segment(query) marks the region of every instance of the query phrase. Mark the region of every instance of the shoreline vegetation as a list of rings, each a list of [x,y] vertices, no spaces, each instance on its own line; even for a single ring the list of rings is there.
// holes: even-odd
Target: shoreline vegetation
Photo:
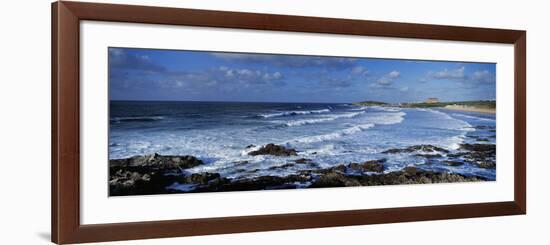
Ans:
[[[466,101],[444,102],[429,102],[407,103],[389,103],[377,101],[365,101],[353,103],[354,105],[363,106],[378,106],[387,107],[410,108],[437,108],[462,111],[475,112],[495,114],[496,112],[496,101],[492,100],[477,100],[475,101]]]
[[[109,196],[145,195],[158,194],[212,192],[288,189],[334,187],[365,186],[412,184],[449,183],[483,181],[489,180],[480,176],[470,176],[454,173],[430,171],[413,166],[409,166],[397,171],[388,171],[385,165],[387,158],[372,159],[357,163],[353,162],[340,164],[327,168],[322,168],[311,159],[300,158],[297,150],[274,144],[268,144],[248,153],[250,155],[270,155],[276,157],[281,157],[281,165],[273,167],[282,168],[291,167],[298,164],[306,165],[309,169],[285,176],[266,175],[249,178],[230,179],[214,172],[189,173],[184,170],[206,164],[195,156],[171,156],[156,154],[119,159],[113,159],[109,161]],[[474,164],[481,168],[492,169],[496,168],[495,157],[496,149],[494,144],[461,144],[458,152],[452,152],[446,149],[431,145],[416,145],[404,148],[390,148],[382,154],[416,154],[427,159],[437,159],[444,155],[448,158],[444,162],[450,166],[459,166],[465,164]],[[252,173],[259,169],[247,169]],[[298,159],[288,159],[293,157]]]

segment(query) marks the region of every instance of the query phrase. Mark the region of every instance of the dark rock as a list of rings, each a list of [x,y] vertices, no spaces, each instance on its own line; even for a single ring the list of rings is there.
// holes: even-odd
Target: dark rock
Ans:
[[[361,183],[357,180],[353,178],[349,178],[343,175],[343,174],[333,172],[323,175],[314,182],[314,183],[310,186],[314,188],[325,187],[334,187],[355,186],[361,186]]]
[[[488,139],[484,137],[471,135],[472,136],[467,136],[470,138],[474,139],[479,142],[485,142],[489,141]]]
[[[402,148],[394,148],[381,152],[384,153],[388,154],[405,153],[409,153],[418,151],[427,152],[439,152],[448,153],[449,151],[443,148],[431,145],[415,145],[410,147]]]
[[[220,178],[220,174],[218,173],[212,173],[207,172],[203,173],[196,173],[186,177],[186,183],[201,184],[206,184],[210,181],[214,179]]]
[[[440,154],[415,154],[415,156],[422,157],[430,159],[435,158],[440,158],[443,156]]]
[[[417,174],[418,173],[418,169],[417,168],[412,166],[408,166],[403,169],[404,174],[409,176],[413,176]]]
[[[346,168],[347,169],[345,165],[341,164],[331,168],[332,171],[345,172],[346,172]]]
[[[246,145],[246,149],[252,148],[256,146],[252,144],[251,144],[247,146]]]
[[[480,152],[496,152],[496,145],[492,144],[461,144],[460,147],[460,149],[471,151]]]
[[[301,158],[294,161],[294,162],[299,164],[303,164],[310,163],[313,161],[311,159]]]
[[[155,153],[151,155],[139,156],[123,159],[109,160],[109,194],[113,196],[128,195],[140,195],[170,193],[165,187],[177,181],[182,181],[181,176],[181,169],[184,169],[202,165],[202,161],[192,156],[164,156]]]
[[[476,165],[481,168],[485,168],[488,169],[492,168],[496,168],[496,163],[494,162],[489,161],[487,162],[481,161],[483,162],[476,162]]]
[[[386,185],[409,184],[443,183],[458,182],[485,181],[486,179],[481,177],[467,176],[442,172],[425,171],[414,167],[407,167],[402,170],[388,173],[356,176],[352,175],[347,175],[336,172],[330,172],[317,178],[315,182],[309,187],[330,187],[353,186],[359,185],[363,186]]]
[[[165,156],[155,153],[156,154],[141,156],[135,156],[130,158],[122,159],[109,160],[110,167],[151,167],[159,169],[189,168],[201,165],[204,163],[195,157],[187,155],[183,156]]]
[[[220,192],[227,191],[241,191],[254,190],[277,189],[295,189],[296,187],[295,183],[297,182],[302,183],[310,181],[311,177],[307,175],[291,175],[282,177],[276,176],[262,176],[254,178],[239,179],[233,181],[220,179],[219,182],[211,181],[208,185],[199,187],[191,192],[207,192],[216,191]]]
[[[276,166],[272,166],[267,169],[271,170],[280,169],[285,168],[292,167],[295,165],[291,163],[287,163],[282,165]]]
[[[123,169],[118,170],[110,173],[109,182],[109,195],[112,196],[139,195],[158,194],[169,193],[164,187],[170,185],[174,177],[172,176],[165,176],[157,172],[151,172],[145,173],[141,170],[133,171],[134,169],[127,170]]]
[[[496,168],[496,158],[495,160],[496,152],[496,145],[492,144],[462,144],[459,149],[466,150],[462,155],[463,159],[476,165],[481,168]]]
[[[155,153],[154,155],[115,160],[110,161],[109,192],[112,196],[129,195],[139,195],[190,192],[210,192],[278,189],[292,189],[307,186],[314,188],[323,187],[356,186],[411,184],[458,182],[477,181],[486,181],[483,177],[429,171],[410,166],[398,171],[383,173],[386,159],[371,160],[361,163],[340,164],[329,168],[321,169],[302,170],[297,174],[285,176],[264,176],[235,179],[224,178],[218,173],[207,172],[182,175],[182,167],[201,165],[202,161],[190,156],[161,156]],[[461,146],[462,151],[456,155],[481,167],[494,168],[494,146],[489,146],[474,144],[465,144]],[[175,183],[192,184],[194,189],[183,191],[166,187]],[[413,151],[441,151],[431,146],[422,145],[414,147]],[[444,162],[452,166],[457,166],[463,162],[449,160]],[[312,164],[309,159],[297,159],[296,163]],[[282,168],[295,166],[294,162],[273,167]],[[284,150],[268,147],[267,152],[280,152]],[[351,170],[366,172],[372,173],[359,175]],[[258,168],[249,172],[258,172]],[[241,168],[236,171],[246,171]]]
[[[447,157],[452,158],[458,158],[463,156],[468,153],[464,152],[458,152],[456,153],[450,153],[446,155]]]
[[[443,162],[450,166],[460,166],[464,164],[463,162],[457,161],[456,161],[447,160]]]
[[[247,154],[252,156],[259,155],[266,155],[285,156],[296,156],[297,154],[296,150],[292,149],[288,149],[282,146],[273,144],[268,144],[258,149],[260,150],[253,151]]]
[[[128,188],[132,187],[137,184],[135,183],[144,182],[148,182],[152,179],[151,178],[150,174],[143,174],[136,172],[120,170],[118,170],[113,174],[111,175],[109,180],[109,184],[115,188]]]
[[[305,170],[304,172],[308,173],[325,174],[334,172],[337,173],[346,173],[347,169],[347,167],[343,164],[339,164],[339,165],[332,167],[323,169],[311,170]]]
[[[357,163],[349,163],[348,168],[355,170],[365,171],[370,172],[382,172],[384,171],[384,167],[383,163],[386,162],[386,159],[381,159],[377,160],[372,160],[365,162],[361,164]]]

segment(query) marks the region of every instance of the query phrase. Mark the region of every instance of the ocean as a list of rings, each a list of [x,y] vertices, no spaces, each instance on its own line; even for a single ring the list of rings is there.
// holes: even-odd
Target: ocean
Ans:
[[[444,163],[445,157],[434,159],[419,156],[415,153],[385,154],[385,150],[418,145],[432,145],[444,148],[452,153],[459,150],[460,144],[473,143],[496,144],[496,122],[494,114],[488,114],[437,109],[360,106],[349,104],[215,102],[111,101],[109,125],[109,160],[156,153],[163,155],[192,155],[202,160],[206,164],[185,170],[191,173],[215,172],[229,178],[250,178],[267,175],[282,176],[293,174],[311,167],[306,164],[297,164],[290,167],[276,167],[301,158],[310,159],[322,168],[355,162],[386,158],[385,173],[411,166],[428,170],[479,176],[492,180],[496,179],[495,169],[481,168],[474,164],[466,163],[459,166],[452,166]],[[265,155],[252,156],[248,154],[269,142],[298,150],[298,156],[285,157]]]

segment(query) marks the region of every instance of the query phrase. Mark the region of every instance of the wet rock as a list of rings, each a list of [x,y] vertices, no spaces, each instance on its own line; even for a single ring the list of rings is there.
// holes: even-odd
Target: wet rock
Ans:
[[[276,166],[272,166],[267,169],[271,170],[280,169],[292,167],[295,165],[291,163],[287,163],[282,165]]]
[[[226,191],[240,191],[255,190],[278,189],[292,189],[296,188],[296,183],[304,183],[310,181],[311,177],[307,175],[289,175],[284,177],[276,176],[263,176],[252,178],[248,178],[235,180],[231,181],[226,179],[227,180],[220,180],[219,182],[211,181],[208,185],[199,187],[191,192],[206,192],[217,191],[221,192]]]
[[[206,172],[202,173],[196,173],[186,177],[186,183],[201,184],[206,184],[210,181],[214,179],[220,178],[220,174],[218,173],[213,173]]]
[[[120,160],[116,160],[110,170],[109,187],[110,195],[138,195],[172,193],[193,192],[242,191],[250,190],[289,189],[309,187],[313,188],[328,187],[386,185],[438,183],[475,181],[485,181],[486,178],[441,172],[429,171],[410,166],[398,171],[384,173],[384,165],[386,159],[371,160],[361,163],[340,164],[329,168],[319,169],[302,170],[297,174],[285,176],[273,176],[269,175],[259,176],[251,175],[245,178],[233,179],[223,177],[218,173],[205,172],[183,175],[180,166],[195,166],[199,160],[188,156],[178,157],[170,156],[153,155]],[[470,145],[466,144],[460,147],[464,152],[459,152],[461,157],[481,166],[493,167],[491,159],[494,150],[492,146]],[[310,159],[298,159],[294,162],[272,167],[273,168],[286,168],[301,164],[311,164]],[[193,188],[188,189],[167,188],[175,183],[194,185]],[[428,149],[439,150],[425,145],[413,148],[424,151]],[[446,163],[452,166],[457,166],[463,162],[447,160]],[[357,175],[358,171],[371,173]],[[248,172],[259,172],[258,168]],[[247,171],[241,168],[235,171]]]
[[[486,179],[479,177],[469,176],[469,177],[458,174],[452,174],[444,172],[437,172],[422,170],[415,167],[407,167],[401,171],[397,171],[386,174],[367,176],[362,184],[365,182],[372,185],[389,184],[413,184],[436,183],[468,182],[475,181],[485,181]]]
[[[110,160],[109,163],[110,167],[150,167],[158,169],[190,168],[193,167],[198,166],[203,164],[203,162],[195,157],[187,155],[183,156],[164,156],[157,153],[151,155],[139,156],[135,156],[130,158]]]
[[[301,158],[294,161],[294,162],[299,164],[303,164],[310,163],[313,161],[311,159]]]
[[[109,194],[113,196],[128,195],[141,195],[169,193],[164,188],[180,178],[182,169],[203,165],[202,161],[193,156],[164,156],[156,153],[151,155],[138,156],[122,159],[109,160]]]
[[[265,155],[284,156],[296,156],[297,154],[296,150],[292,149],[288,149],[283,146],[272,144],[267,144],[258,150],[248,153],[248,155],[256,156],[257,155]]]
[[[450,166],[460,166],[464,164],[463,162],[457,161],[456,161],[447,160],[443,162]]]
[[[140,182],[148,182],[151,180],[151,176],[148,174],[142,174],[138,172],[126,171],[122,170],[118,170],[113,174],[111,176],[109,182],[110,185],[116,188],[129,188],[135,185]]]
[[[174,178],[174,176],[165,176],[157,172],[146,172],[141,169],[132,168],[128,170],[124,169],[120,169],[116,171],[111,171],[109,179],[109,195],[112,196],[138,195],[159,194],[167,193],[169,192],[163,188],[168,185],[169,185]]]
[[[246,149],[251,149],[249,148],[257,147],[255,145],[251,144],[247,146],[246,145]]]
[[[341,164],[339,165],[338,165],[332,168],[330,168],[331,171],[344,172],[346,172],[347,168],[345,165]]]
[[[484,168],[488,169],[492,168],[496,168],[496,163],[494,162],[489,161],[487,162],[482,161],[480,162],[476,162],[476,165],[481,168]]]
[[[312,188],[327,187],[335,187],[356,186],[361,186],[361,183],[356,179],[347,177],[340,173],[332,172],[319,177],[311,186]]]
[[[446,155],[449,158],[458,158],[462,157],[468,153],[466,152],[458,152],[454,153],[450,153]]]
[[[496,158],[495,160],[496,152],[496,145],[492,144],[462,144],[459,149],[466,150],[466,152],[462,153],[462,158],[467,161],[477,165],[478,167],[483,168],[496,168]]]
[[[448,153],[449,151],[443,148],[431,145],[415,145],[410,147],[402,148],[394,148],[381,152],[384,153],[388,154],[405,153],[409,153],[418,151],[425,152],[439,152]]]
[[[496,145],[492,144],[461,144],[460,147],[460,149],[471,151],[480,152],[496,152]]]
[[[373,160],[367,161],[361,164],[357,163],[350,163],[347,167],[354,170],[357,170],[369,172],[382,172],[384,171],[384,167],[383,163],[386,162],[386,159],[381,159],[377,160]]]
[[[467,136],[470,138],[474,139],[479,142],[485,142],[489,141],[488,139],[484,137],[471,135],[472,136]]]
[[[343,164],[341,164],[328,168],[312,170],[305,170],[301,172],[308,174],[310,173],[321,174],[326,174],[335,172],[336,173],[346,173],[347,169],[347,166]]]
[[[403,169],[404,174],[409,176],[413,176],[417,174],[418,173],[418,169],[416,167],[408,166]]]
[[[440,158],[443,156],[440,154],[415,154],[415,156],[422,157],[429,159],[436,158]]]

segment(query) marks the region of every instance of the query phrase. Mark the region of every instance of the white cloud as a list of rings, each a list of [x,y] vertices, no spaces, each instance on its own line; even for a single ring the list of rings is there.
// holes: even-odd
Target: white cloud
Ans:
[[[245,76],[250,76],[254,73],[250,70],[246,69],[241,69],[236,71],[238,75]]]
[[[328,69],[341,70],[351,68],[356,65],[357,59],[355,58],[341,58],[335,57],[313,56],[287,55],[262,54],[242,53],[218,53],[214,52],[210,55],[221,59],[246,63],[261,64],[280,67],[302,68],[305,67],[323,67]]]
[[[427,81],[431,79],[442,80],[452,80],[462,84],[465,86],[472,87],[478,84],[483,83],[491,83],[495,82],[495,77],[492,73],[487,70],[481,70],[473,72],[474,73],[467,74],[464,66],[456,69],[445,69],[441,71],[437,72],[429,72],[425,78],[421,79]]]
[[[266,80],[277,80],[281,78],[282,78],[282,74],[279,72],[276,72],[272,73],[264,73],[263,75],[263,79]]]
[[[442,70],[444,71],[434,72],[430,72],[428,75],[429,77],[437,79],[446,79],[461,80],[465,78],[465,68],[464,66],[460,67],[461,68],[451,70],[447,69]]]
[[[394,81],[395,80],[400,77],[400,72],[395,70],[390,72],[389,73],[384,75],[377,80],[376,83],[379,85],[383,86],[387,86],[391,85]]]
[[[391,72],[387,75],[389,78],[398,78],[400,76],[400,72],[396,71],[393,71]]]
[[[363,66],[356,66],[352,68],[351,73],[355,75],[363,75],[368,73],[368,70]]]

